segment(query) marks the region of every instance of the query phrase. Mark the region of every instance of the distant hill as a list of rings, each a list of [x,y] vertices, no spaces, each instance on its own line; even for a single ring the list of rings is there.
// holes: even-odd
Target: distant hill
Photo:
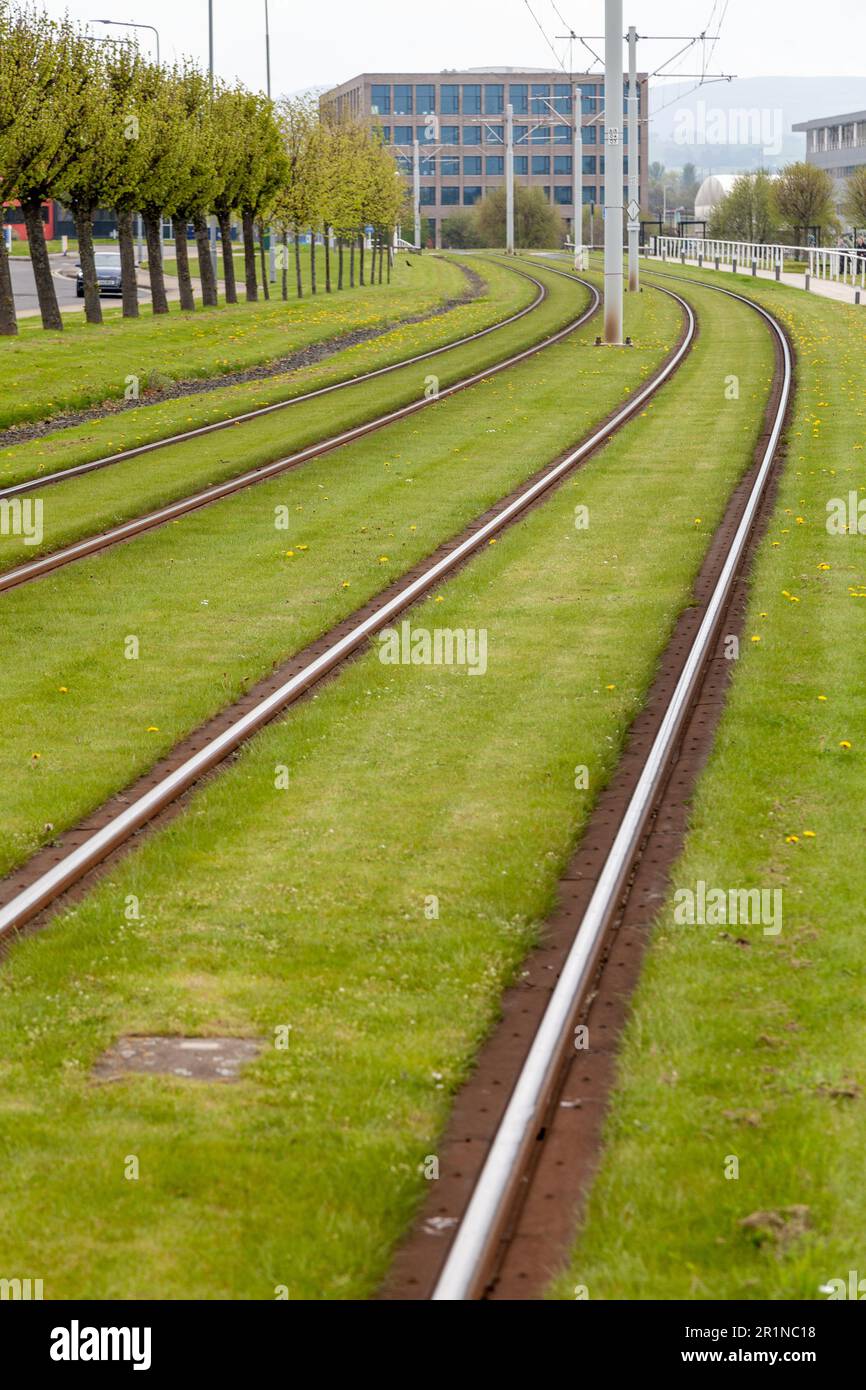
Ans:
[[[659,161],[672,170],[688,162],[695,163],[701,176],[712,172],[740,172],[761,167],[776,169],[793,160],[805,158],[805,135],[792,133],[793,123],[866,109],[866,77],[761,77],[709,84],[675,102],[673,84],[653,84],[650,110],[671,102],[653,118],[650,128],[650,161]]]

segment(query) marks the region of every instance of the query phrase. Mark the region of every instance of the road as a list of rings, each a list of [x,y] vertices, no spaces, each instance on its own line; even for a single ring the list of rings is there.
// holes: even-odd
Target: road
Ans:
[[[25,257],[11,257],[10,262],[12,270],[12,283],[17,313],[21,317],[38,314],[39,307],[31,261]],[[52,255],[50,259],[54,276],[54,281],[58,302],[62,312],[83,308],[83,302],[76,297],[75,279],[61,271],[73,271],[77,262],[74,256]],[[141,303],[149,303],[149,292],[139,287],[139,299]],[[106,297],[103,302],[107,306],[120,304],[120,297]]]

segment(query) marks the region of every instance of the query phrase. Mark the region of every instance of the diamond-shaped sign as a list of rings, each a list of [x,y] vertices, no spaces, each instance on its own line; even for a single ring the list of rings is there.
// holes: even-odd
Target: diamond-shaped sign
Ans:
[[[627,210],[628,216],[631,221],[639,221],[640,209],[639,203],[633,199],[629,202]]]

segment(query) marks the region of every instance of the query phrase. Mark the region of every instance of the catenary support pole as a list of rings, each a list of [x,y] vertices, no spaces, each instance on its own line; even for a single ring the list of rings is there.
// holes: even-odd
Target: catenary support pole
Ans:
[[[415,231],[415,247],[420,250],[421,246],[421,216],[420,193],[420,143],[416,138],[413,143],[413,196]]]
[[[606,0],[605,73],[605,196],[604,203],[605,343],[621,347],[623,343],[623,212],[623,9],[622,0]]]
[[[513,105],[508,103],[506,114],[506,253],[513,256],[515,250],[514,199],[514,152],[513,129]]]
[[[573,92],[573,188],[574,212],[572,238],[574,245],[574,267],[577,271],[583,267],[583,144],[582,129],[582,89],[575,85]]]
[[[637,29],[632,25],[628,32],[629,56],[628,131],[628,182],[629,194],[628,217],[628,247],[629,293],[638,293],[640,288],[639,252],[640,211],[639,159],[640,155],[637,71]]]

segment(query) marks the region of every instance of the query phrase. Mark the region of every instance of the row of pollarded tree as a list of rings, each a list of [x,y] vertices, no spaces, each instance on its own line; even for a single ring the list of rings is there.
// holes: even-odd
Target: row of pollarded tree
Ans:
[[[93,220],[98,208],[112,208],[117,216],[125,317],[138,316],[133,220],[140,213],[146,230],[153,313],[169,312],[162,263],[162,220],[170,215],[177,225],[176,250],[181,309],[196,308],[185,233],[188,223],[195,227],[203,304],[217,303],[217,284],[209,249],[208,217],[216,217],[222,243],[226,301],[237,302],[231,227],[236,215],[242,222],[247,299],[257,299],[255,232],[273,220],[286,240],[294,236],[297,291],[301,294],[300,235],[312,232],[312,287],[315,292],[315,232],[326,234],[325,289],[331,291],[330,241],[339,247],[338,289],[343,285],[344,245],[350,246],[349,277],[354,285],[356,245],[364,283],[364,227],[376,227],[380,281],[384,248],[401,213],[404,196],[392,157],[363,126],[321,126],[311,99],[273,104],[266,97],[237,86],[214,85],[191,61],[169,69],[145,61],[134,42],[102,47],[69,20],[53,21],[45,13],[0,0],[0,206],[18,200],[26,225],[43,326],[54,331],[63,328],[44,236],[42,205],[51,198],[69,207],[76,224],[88,322],[102,322],[93,241]],[[0,334],[15,334],[17,326],[7,252],[0,236]]]

